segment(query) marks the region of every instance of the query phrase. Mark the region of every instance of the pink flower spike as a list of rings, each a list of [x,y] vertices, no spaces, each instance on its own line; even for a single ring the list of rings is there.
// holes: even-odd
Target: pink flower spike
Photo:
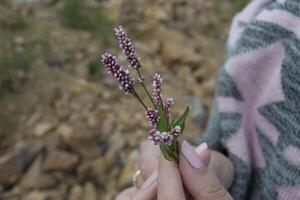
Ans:
[[[102,62],[106,68],[109,75],[110,74],[116,78],[119,83],[119,88],[125,92],[125,94],[131,93],[134,87],[134,83],[128,70],[125,70],[124,67],[119,64],[115,56],[112,55],[108,53],[106,53],[102,55]]]
[[[123,51],[123,53],[127,58],[128,62],[130,63],[130,67],[134,69],[139,69],[141,66],[139,59],[136,54],[134,47],[131,41],[127,35],[126,34],[122,26],[119,26],[114,29],[115,30],[115,34],[117,38],[120,47]]]
[[[153,90],[152,97],[154,101],[157,105],[161,105],[162,103],[161,91],[163,79],[161,78],[160,74],[156,73],[155,72],[153,83]]]
[[[150,124],[152,127],[156,127],[159,120],[158,111],[152,108],[148,108],[145,114],[146,114],[146,118],[149,120]]]

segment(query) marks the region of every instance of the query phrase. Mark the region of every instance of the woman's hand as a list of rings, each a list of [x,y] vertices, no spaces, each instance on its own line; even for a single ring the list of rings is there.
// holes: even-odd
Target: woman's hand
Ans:
[[[217,177],[207,166],[213,160],[211,157],[211,152],[203,147],[203,145],[197,148],[196,150],[186,142],[183,142],[181,150],[179,164],[165,160],[164,158],[160,158],[158,172],[159,175],[157,180],[156,171],[145,181],[139,190],[132,188],[125,191],[118,196],[116,200],[135,199],[133,200],[146,199],[152,200],[157,198],[165,200],[170,199],[179,199],[177,200],[194,199],[196,200],[201,199],[205,200],[208,199],[212,200],[216,199],[221,200],[227,200],[232,199],[231,197]],[[187,191],[183,191],[185,187]],[[198,156],[196,152],[196,151],[198,151]]]
[[[139,169],[141,172],[141,177],[139,177],[138,183],[138,187],[140,187],[143,182],[143,180],[145,180],[155,171],[157,171],[158,167],[160,152],[159,147],[155,145],[153,145],[150,141],[146,141],[141,143],[140,148],[140,156],[138,162]],[[210,154],[210,161],[208,165],[208,169],[217,176],[217,177],[227,190],[229,188],[231,184],[233,179],[234,171],[232,163],[227,157],[222,154],[218,152],[213,150],[209,150]],[[195,149],[198,150],[195,152],[199,153],[199,147]]]

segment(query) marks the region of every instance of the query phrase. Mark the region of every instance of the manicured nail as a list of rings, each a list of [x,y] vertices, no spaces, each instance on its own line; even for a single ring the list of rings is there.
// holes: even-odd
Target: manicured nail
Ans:
[[[183,155],[188,161],[192,167],[198,169],[205,166],[205,165],[200,159],[195,150],[193,146],[191,146],[188,142],[184,141],[181,146],[181,151]]]
[[[202,144],[198,146],[195,150],[197,154],[199,154],[206,149],[208,149],[208,147],[207,143],[202,143]]]
[[[142,186],[141,189],[145,189],[152,185],[156,180],[157,179],[157,175],[158,175],[157,171],[156,171],[152,173],[147,179]]]

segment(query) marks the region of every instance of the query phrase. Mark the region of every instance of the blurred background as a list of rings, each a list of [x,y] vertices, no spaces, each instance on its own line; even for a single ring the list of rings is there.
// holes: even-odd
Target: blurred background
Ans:
[[[143,108],[132,98],[123,95],[111,78],[106,75],[105,70],[100,63],[100,55],[106,51],[114,53],[125,66],[126,61],[117,45],[113,31],[114,26],[121,24],[134,42],[143,66],[142,71],[146,78],[146,83],[150,88],[152,76],[156,72],[160,72],[164,77],[163,93],[164,97],[173,96],[175,100],[175,113],[181,113],[188,103],[193,109],[188,119],[184,137],[192,141],[200,137],[202,131],[205,127],[212,103],[219,68],[224,58],[225,44],[231,18],[246,4],[247,0],[88,0],[0,0],[0,199],[9,200],[106,200],[113,199],[117,192],[131,185],[132,176],[137,169],[138,147],[139,143],[147,138],[148,123],[145,119]]]

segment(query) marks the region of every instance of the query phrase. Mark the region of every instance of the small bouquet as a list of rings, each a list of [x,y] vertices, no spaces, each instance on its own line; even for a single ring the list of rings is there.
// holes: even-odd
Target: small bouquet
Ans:
[[[126,94],[132,95],[134,97],[139,101],[144,108],[146,117],[149,121],[151,127],[149,131],[149,138],[153,143],[155,145],[159,145],[164,158],[171,161],[178,160],[179,144],[177,137],[183,132],[184,128],[185,120],[189,112],[189,107],[187,107],[182,115],[178,118],[172,118],[170,111],[174,103],[174,99],[170,97],[163,100],[161,93],[163,80],[160,74],[156,73],[153,78],[153,85],[152,96],[149,92],[144,83],[145,79],[141,74],[141,65],[140,60],[137,56],[133,44],[126,34],[123,28],[120,26],[114,29],[119,45],[127,59],[129,63],[128,69],[123,66],[117,61],[116,57],[109,53],[102,54],[102,62],[106,68],[108,73],[118,81],[120,89]],[[135,88],[138,84],[141,86],[149,98],[152,104],[151,106],[147,106],[140,97]],[[137,72],[137,77],[135,80],[129,70]]]

